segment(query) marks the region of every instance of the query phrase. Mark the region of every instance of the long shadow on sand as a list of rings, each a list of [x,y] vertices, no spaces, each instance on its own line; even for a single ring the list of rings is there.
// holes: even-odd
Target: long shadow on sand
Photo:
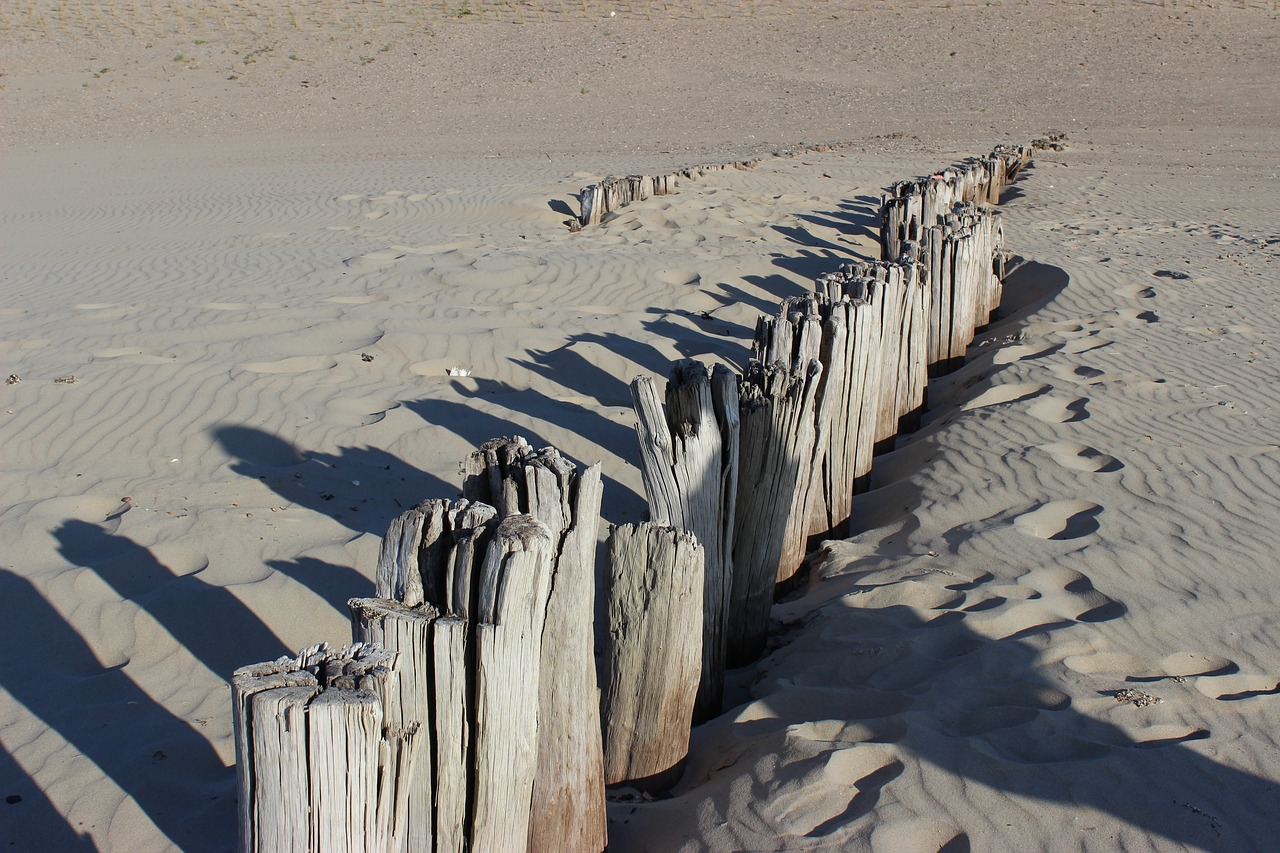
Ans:
[[[392,518],[426,497],[452,497],[458,493],[458,487],[413,466],[391,453],[372,447],[340,447],[337,453],[306,451],[280,437],[253,427],[223,426],[214,430],[214,436],[223,449],[240,461],[232,464],[232,470],[247,477],[261,480],[287,503],[303,507],[333,518],[354,531],[383,536]]]
[[[228,773],[208,741],[185,721],[172,714],[118,666],[103,667],[89,645],[28,579],[0,568],[0,600],[5,603],[6,618],[0,620],[0,686],[74,750],[97,766],[117,787],[136,802],[163,834],[182,850],[208,849],[211,838],[224,837],[232,823],[229,796],[224,808],[207,810],[206,801],[226,795]],[[76,849],[77,841],[67,835],[58,836],[58,827],[23,823],[25,849]],[[59,836],[70,842],[67,848],[51,846]]]
[[[97,849],[88,835],[78,833],[61,814],[35,780],[31,778],[4,748],[0,748],[0,793],[6,801],[0,807],[0,813],[5,819],[0,822],[0,845],[17,850],[27,849],[31,837],[38,832],[43,849],[68,853],[91,853]]]
[[[1218,762],[1187,744],[1212,738],[1211,732],[1181,723],[1153,709],[1118,702],[1112,697],[1120,688],[1137,687],[1162,695],[1169,704],[1200,693],[1172,679],[1135,685],[1119,679],[1076,699],[1042,677],[1044,652],[1055,636],[1123,614],[1119,601],[1100,610],[1082,602],[1080,612],[1062,612],[1059,619],[1018,618],[1019,608],[1036,606],[1028,602],[1010,602],[983,589],[994,581],[992,574],[936,588],[953,599],[929,610],[887,602],[913,596],[930,576],[905,563],[896,570],[880,570],[864,583],[857,572],[828,581],[850,597],[814,621],[831,627],[822,631],[816,624],[766,662],[761,697],[778,718],[731,724],[734,734],[752,738],[819,720],[851,720],[860,733],[843,745],[889,743],[897,755],[910,755],[942,769],[963,782],[1024,798],[1102,812],[1158,838],[1207,850],[1263,850],[1273,841],[1280,783]],[[871,811],[897,773],[873,774],[854,783],[848,808],[819,825],[807,837],[831,837]],[[948,849],[969,850],[968,837],[961,831]],[[1090,702],[1093,716],[1075,709],[1072,702]],[[1089,839],[1083,833],[1068,845],[1073,849]],[[1079,833],[1089,832],[1084,810]],[[814,679],[814,665],[829,675]],[[1104,713],[1122,726],[1097,718]]]
[[[249,661],[270,660],[291,652],[257,615],[226,588],[205,582],[201,571],[180,575],[156,559],[149,549],[121,535],[110,533],[97,525],[74,519],[65,521],[53,532],[60,553],[67,561],[90,570],[108,584],[122,600],[134,601],[171,634],[172,638],[220,678],[229,679],[234,669]]]
[[[559,432],[587,440],[624,458],[639,460],[634,431],[579,403],[551,398],[534,389],[518,389],[498,381],[473,379],[470,386],[455,382],[454,389],[462,398],[458,400],[431,398],[405,402],[405,406],[421,416],[427,423],[447,429],[475,448],[492,438],[521,435],[536,447],[556,446],[565,451],[553,438],[554,432],[531,429],[499,415],[492,414],[468,400],[493,403],[525,419],[537,420]],[[605,517],[617,523],[636,520],[644,515],[646,505],[643,498],[604,472],[603,511]],[[596,460],[573,460],[579,464],[589,464]]]

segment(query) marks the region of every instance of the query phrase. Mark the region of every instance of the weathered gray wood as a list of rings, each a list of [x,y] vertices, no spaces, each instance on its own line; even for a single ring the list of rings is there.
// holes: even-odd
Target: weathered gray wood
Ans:
[[[736,376],[721,364],[708,374],[706,366],[693,360],[677,362],[667,383],[664,406],[651,379],[639,376],[631,385],[641,449],[642,475],[649,503],[651,519],[693,532],[705,549],[702,631],[702,665],[695,719],[698,723],[718,715],[722,709],[725,634],[724,625],[731,598],[733,517],[736,495],[738,447],[738,396]]]
[[[267,851],[293,851],[305,853],[310,835],[309,822],[310,783],[306,761],[306,706],[319,691],[319,686],[306,687],[287,687],[263,690],[252,695],[252,750],[258,774],[255,796],[241,802],[252,809],[253,846],[244,849]]]
[[[542,647],[537,774],[529,840],[531,851],[557,850],[599,853],[607,842],[607,822],[603,792],[603,761],[594,647],[594,560],[600,522],[602,483],[599,463],[581,471],[552,447],[535,451],[524,438],[515,437],[488,441],[464,462],[464,493],[481,500],[491,500],[503,516],[526,514],[539,519],[551,531],[553,546],[553,583],[545,617],[545,630],[556,642]]]
[[[471,584],[467,583],[483,550],[483,540],[478,548],[473,541],[477,536],[481,540],[491,534],[497,515],[494,507],[471,501],[427,500],[393,520],[383,541],[375,577],[375,597],[387,599],[412,607],[428,602],[442,612],[465,612],[468,608],[465,591]]]
[[[446,616],[436,620],[433,625],[434,678],[433,693],[434,702],[433,731],[435,747],[435,820],[434,829],[436,853],[465,853],[468,835],[467,819],[471,808],[471,753],[474,704],[470,674],[473,670],[468,643],[469,629],[464,617]]]
[[[764,649],[774,585],[793,576],[805,556],[808,485],[815,469],[817,441],[814,412],[822,369],[817,357],[789,365],[752,363],[742,381],[739,480],[735,526],[733,591],[727,631],[727,665],[736,666],[755,660]]]
[[[553,589],[548,599],[541,658],[539,705],[538,760],[529,841],[531,853],[599,853],[607,846],[607,818],[603,793],[603,753],[595,653],[595,559],[602,495],[601,467],[597,462],[573,477],[563,490],[569,500],[568,517],[554,557]]]
[[[644,200],[656,195],[665,195],[674,192],[676,187],[676,174],[653,175],[633,175],[622,177],[608,177],[598,183],[586,187],[578,195],[580,210],[577,227],[599,224],[604,216],[633,202]]]
[[[610,568],[608,577],[609,649],[602,709],[605,743],[605,783],[630,785],[655,794],[665,792],[679,780],[688,751],[691,721],[702,668],[703,570],[704,551],[693,534],[662,523],[649,523],[616,527],[609,538]]]
[[[371,644],[357,643],[334,651],[323,645],[303,650],[298,656],[238,669],[233,678],[237,741],[244,753],[240,775],[241,841],[245,850],[358,850],[395,851],[409,850],[406,832],[409,790],[419,752],[416,724],[389,724],[384,711],[398,689],[394,654]]]
[[[385,599],[353,598],[348,602],[353,624],[353,639],[358,642],[373,643],[396,653],[396,689],[387,699],[385,710],[388,727],[418,726],[418,747],[426,757],[409,783],[405,838],[406,850],[428,850],[432,849],[435,818],[433,809],[436,772],[428,760],[432,752],[434,674],[433,625],[439,613],[429,605],[412,608]]]
[[[381,739],[382,718],[381,705],[373,694],[361,690],[336,688],[323,691],[307,706],[307,748],[310,794],[310,843],[315,850],[338,851],[356,851],[365,849],[369,838],[377,835],[376,817],[379,743]]]
[[[528,848],[534,779],[538,762],[539,686],[544,623],[552,580],[553,542],[547,526],[531,516],[515,515],[502,520],[482,564],[476,643],[476,695],[474,823],[470,849],[477,851],[518,851]]]
[[[258,751],[253,742],[257,729],[252,700],[259,693],[300,687],[318,691],[318,682],[312,672],[290,665],[289,659],[259,664],[238,668],[232,678],[233,700],[233,724],[236,736],[236,763],[238,794],[239,850],[246,851],[277,849],[277,841],[262,842],[257,835],[265,831],[274,839],[280,836],[274,829],[254,829],[267,826],[256,812],[256,802],[262,797],[278,797],[278,779],[281,773],[277,765],[281,751],[279,745],[264,747],[265,752]],[[281,807],[272,807],[281,815],[280,821],[292,828],[294,824]],[[266,790],[260,791],[256,778],[260,774],[272,781]]]
[[[821,490],[812,487],[811,516],[816,516],[810,531],[840,535],[846,533],[854,494],[863,488],[870,469],[874,438],[873,432],[874,408],[867,405],[867,398],[877,394],[880,362],[875,356],[879,347],[879,328],[872,314],[872,306],[865,298],[851,299],[843,295],[835,302],[819,296],[823,322],[823,344],[820,359],[824,367],[820,413],[826,419],[826,444],[823,452]]]

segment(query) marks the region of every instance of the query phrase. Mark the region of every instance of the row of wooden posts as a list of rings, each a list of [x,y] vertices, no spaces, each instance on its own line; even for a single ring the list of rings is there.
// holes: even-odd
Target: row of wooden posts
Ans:
[[[655,175],[633,175],[618,177],[611,176],[586,187],[577,194],[581,212],[570,224],[575,231],[589,225],[600,224],[605,216],[631,203],[657,196],[675,193],[680,179],[696,180],[708,174],[732,169],[745,170],[754,168],[763,161],[760,157],[726,163],[708,164],[683,168],[674,172]],[[798,146],[773,152],[775,157],[788,157],[810,152],[823,152],[832,150],[833,146],[824,144]]]
[[[747,664],[764,653],[774,592],[794,583],[812,536],[838,536],[847,530],[854,494],[867,489],[873,456],[919,420],[929,373],[952,367],[999,301],[1002,248],[998,217],[989,208],[1030,159],[1032,148],[1017,145],[893,188],[884,199],[883,260],[851,263],[817,280],[813,294],[789,299],[757,325],[750,364],[741,372],[688,360],[675,364],[664,390],[646,376],[631,383],[650,522],[611,529],[605,578],[609,625],[598,673],[594,622],[595,558],[601,507],[601,466],[578,467],[553,448],[534,449],[522,438],[494,439],[465,460],[462,500],[427,500],[395,519],[382,543],[373,597],[350,600],[354,643],[343,648],[313,647],[292,658],[240,668],[233,678],[241,847],[245,851],[600,852],[606,847],[605,787],[625,785],[660,794],[679,781],[692,725],[722,712],[725,668]]]

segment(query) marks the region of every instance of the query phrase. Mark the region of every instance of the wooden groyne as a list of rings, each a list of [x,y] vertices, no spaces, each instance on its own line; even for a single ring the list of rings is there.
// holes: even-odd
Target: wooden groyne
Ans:
[[[739,371],[686,359],[673,364],[665,387],[643,376],[631,385],[650,522],[613,529],[604,568],[607,626],[594,622],[602,479],[599,464],[580,468],[553,448],[535,449],[522,438],[495,438],[462,460],[462,500],[428,499],[393,520],[382,543],[372,598],[351,598],[352,645],[311,647],[290,658],[240,668],[232,679],[242,851],[351,850],[439,853],[601,853],[607,845],[605,788],[617,784],[660,795],[679,782],[692,726],[723,711],[725,669],[753,662],[768,649],[769,612],[777,594],[797,584],[812,538],[847,534],[856,494],[867,489],[875,455],[920,423],[930,377],[958,367],[976,330],[991,321],[1003,288],[1003,231],[994,205],[1031,160],[1033,145],[1007,146],[889,189],[882,201],[881,259],[850,262],[814,280],[812,293],[784,300],[757,323],[749,363]],[[619,205],[674,189],[675,176],[626,178],[583,190],[583,224],[592,224]],[[1053,133],[1039,147],[1062,146],[1065,137]]]

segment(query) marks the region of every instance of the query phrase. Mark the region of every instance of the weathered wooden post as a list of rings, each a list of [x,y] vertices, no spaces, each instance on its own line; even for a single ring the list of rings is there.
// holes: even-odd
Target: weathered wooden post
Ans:
[[[664,408],[652,379],[638,376],[631,385],[641,451],[642,473],[652,519],[693,533],[705,550],[702,628],[702,665],[694,721],[701,722],[720,714],[722,708],[725,650],[725,625],[732,595],[734,518],[737,495],[739,440],[738,379],[728,367],[718,364],[709,374],[705,365],[687,359],[676,364],[667,383]]]
[[[897,433],[915,428],[922,410],[927,382],[927,363],[931,297],[924,269],[910,254],[894,262],[854,262],[823,278],[818,288],[827,292],[841,291],[850,298],[868,300],[879,319],[880,390],[875,443],[876,453],[892,449]],[[915,252],[913,243],[904,243],[906,247]]]
[[[537,771],[529,836],[529,850],[601,853],[607,842],[599,695],[594,654],[594,558],[599,529],[602,487],[599,463],[580,471],[553,448],[534,451],[522,437],[489,441],[464,462],[464,495],[493,504],[502,517],[525,512],[543,522],[551,532],[552,578],[543,631],[555,641],[541,644]]]
[[[598,183],[584,188],[578,195],[580,210],[577,227],[599,224],[605,215],[633,202],[647,199],[653,196],[671,194],[676,190],[676,176],[672,174],[654,175],[633,175],[622,177],[608,177]]]
[[[614,528],[610,537],[608,666],[602,703],[605,743],[605,783],[612,785],[629,785],[653,794],[665,792],[679,780],[687,754],[695,700],[702,670],[703,550],[692,533],[653,522]]]
[[[542,739],[539,695],[542,685],[542,662],[553,643],[543,642],[552,582],[554,547],[551,531],[541,522],[529,515],[512,515],[502,520],[488,549],[481,570],[475,644],[475,681],[474,820],[469,850],[498,851],[546,850],[534,846],[534,789]]]
[[[758,658],[764,649],[775,584],[790,579],[803,561],[808,530],[807,515],[810,482],[820,458],[816,457],[820,447],[815,411],[822,369],[814,344],[806,344],[804,357],[768,365],[753,360],[741,382],[739,483],[734,537],[732,602],[728,621],[726,662],[730,666],[742,665]],[[816,343],[816,335],[805,338]]]
[[[870,472],[878,408],[880,353],[879,317],[864,294],[852,299],[834,276],[824,276],[817,284],[819,292],[809,296],[788,298],[775,318],[764,318],[759,322],[752,356],[761,361],[784,355],[775,348],[789,338],[793,347],[812,333],[815,319],[821,328],[818,356],[822,369],[816,413],[821,471],[815,471],[809,486],[809,535],[838,533],[846,528],[855,492],[865,490]],[[802,343],[800,348],[811,353],[811,343]]]
[[[391,851],[404,849],[409,791],[420,749],[417,723],[402,721],[396,708],[394,654],[371,645],[357,643],[334,651],[323,645],[303,650],[295,657],[239,668],[233,676],[233,704],[237,749],[241,848],[246,851]]]
[[[422,723],[421,738],[428,744],[410,793],[408,842],[410,850],[462,851],[469,831],[468,820],[474,797],[471,784],[471,752],[468,747],[475,714],[475,698],[468,684],[473,681],[474,662],[470,637],[474,637],[479,570],[497,525],[495,508],[472,501],[427,500],[394,518],[383,541],[375,579],[375,598],[350,600],[355,640],[377,642],[398,652],[400,713]],[[441,703],[440,697],[450,697],[451,703]]]

